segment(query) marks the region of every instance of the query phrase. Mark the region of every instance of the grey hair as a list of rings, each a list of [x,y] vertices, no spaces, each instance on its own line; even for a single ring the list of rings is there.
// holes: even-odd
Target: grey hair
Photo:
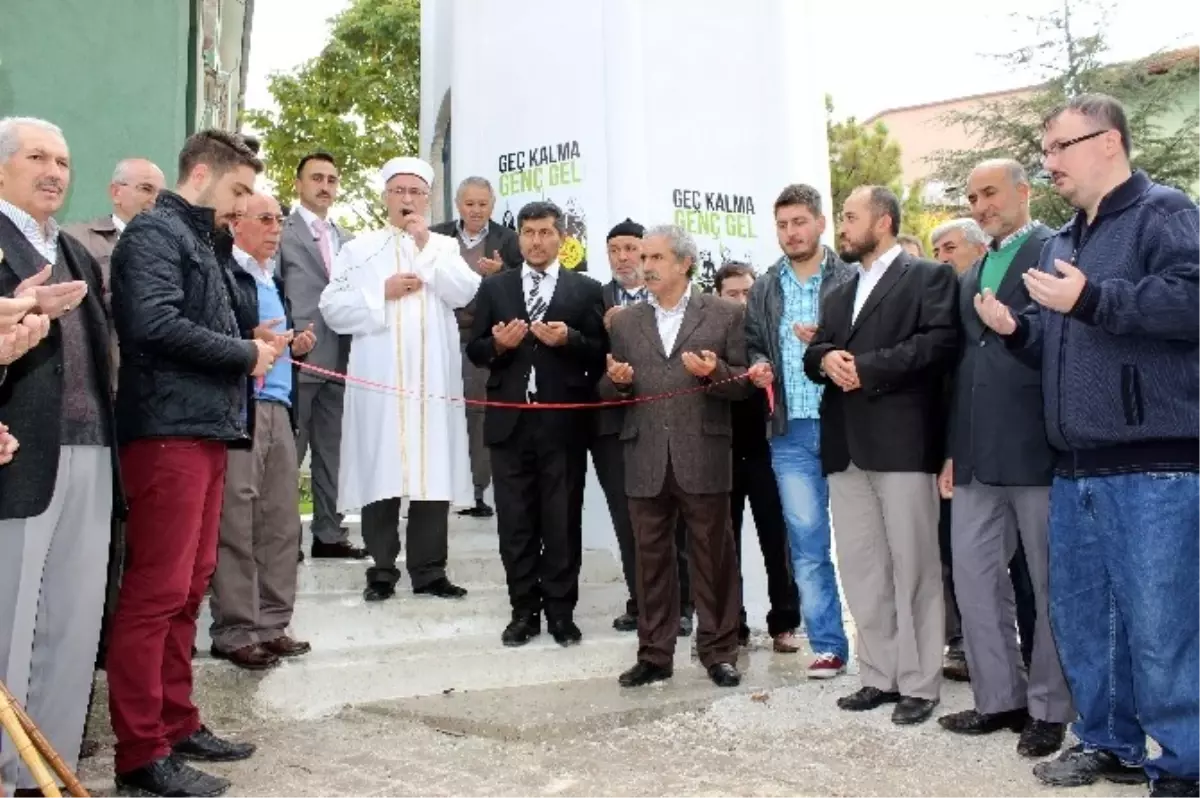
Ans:
[[[122,160],[118,162],[114,170],[111,181],[113,183],[125,183],[128,179],[128,173],[132,166],[136,162],[143,162],[148,163],[161,172],[161,169],[147,159],[136,157],[130,157]]]
[[[460,198],[465,190],[472,187],[486,189],[491,197],[495,199],[495,193],[491,184],[487,179],[481,176],[470,176],[461,181],[456,191],[455,197],[456,201]]]
[[[965,240],[969,243],[985,246],[989,245],[989,238],[975,220],[970,218],[961,218],[952,220],[941,224],[932,231],[930,239],[935,245],[941,239],[954,230],[962,230]]]
[[[671,252],[680,262],[686,258],[691,258],[691,268],[688,273],[690,277],[699,262],[699,251],[694,239],[680,227],[676,225],[667,224],[654,226],[645,230],[643,240],[653,237],[663,237],[668,240]]]
[[[59,127],[45,120],[32,117],[5,117],[0,120],[0,164],[7,162],[20,148],[19,137],[20,129],[24,127],[33,127],[52,133],[65,140],[65,136]]]
[[[973,171],[990,168],[1000,168],[1005,170],[1006,175],[1013,185],[1030,185],[1028,174],[1024,166],[1014,159],[1008,158],[987,159],[976,166]]]

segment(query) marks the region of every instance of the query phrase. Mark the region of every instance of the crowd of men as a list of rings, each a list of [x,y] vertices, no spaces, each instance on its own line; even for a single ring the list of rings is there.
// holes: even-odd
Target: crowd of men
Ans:
[[[1197,795],[1200,654],[1198,212],[1190,198],[1131,168],[1128,123],[1114,99],[1088,94],[1044,119],[1044,170],[1077,215],[1058,232],[1030,218],[1030,177],[1015,160],[980,162],[965,186],[972,215],[933,231],[934,261],[901,236],[900,200],[882,186],[858,187],[840,208],[836,250],[821,244],[828,225],[823,197],[809,185],[787,185],[773,205],[781,258],[760,273],[748,264],[724,264],[710,295],[694,288],[697,244],[679,227],[620,222],[607,237],[612,280],[604,284],[558,263],[566,220],[552,202],[522,207],[515,232],[492,222],[492,186],[474,176],[457,187],[459,219],[431,229],[427,217],[434,170],[419,158],[393,158],[379,171],[388,224],[353,238],[328,220],[340,176],[333,156],[315,152],[296,165],[297,209],[289,214],[253,185],[262,165],[253,139],[207,130],[185,142],[173,190],[150,162],[123,160],[112,177],[113,216],[61,231],[54,220],[70,184],[70,155],[60,130],[41,119],[0,119],[0,676],[72,767],[79,758],[97,648],[107,669],[118,787],[159,795],[220,795],[230,784],[185,762],[247,759],[255,746],[213,735],[192,701],[192,661],[200,601],[211,587],[212,655],[257,671],[311,649],[289,635],[300,547],[298,464],[311,451],[314,505],[312,557],[370,558],[363,599],[382,602],[396,595],[402,502],[407,505],[406,565],[413,592],[454,600],[468,592],[447,578],[449,512],[495,520],[513,615],[500,641],[519,647],[546,630],[560,646],[576,645],[584,484],[589,450],[607,501],[630,595],[613,627],[638,633],[636,661],[618,680],[629,689],[672,678],[677,638],[695,632],[698,659],[716,686],[739,685],[738,652],[750,636],[741,596],[740,532],[748,499],[767,571],[772,647],[795,654],[802,620],[812,652],[809,678],[839,678],[851,660],[838,583],[854,621],[860,686],[836,701],[848,713],[890,707],[894,724],[921,724],[936,711],[944,675],[970,681],[975,708],[937,719],[952,734],[1019,732],[1017,752],[1038,759],[1061,750],[1069,722],[1077,742],[1033,769],[1050,786],[1149,782],[1151,795]],[[9,742],[0,740],[0,784],[26,795],[34,785]],[[365,552],[349,544],[342,514],[361,508]]]

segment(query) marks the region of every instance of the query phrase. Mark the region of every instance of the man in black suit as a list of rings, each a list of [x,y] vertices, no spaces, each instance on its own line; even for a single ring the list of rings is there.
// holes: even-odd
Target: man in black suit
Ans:
[[[968,182],[968,198],[977,221],[993,239],[987,254],[962,276],[958,311],[965,332],[957,374],[947,458],[940,480],[943,495],[952,496],[951,537],[956,591],[976,707],[938,719],[947,731],[975,735],[1008,729],[1022,730],[1017,752],[1035,758],[1048,756],[1062,745],[1066,724],[1076,716],[1051,631],[1048,606],[1048,539],[1049,503],[1054,454],[1046,438],[1040,370],[1019,360],[979,318],[973,297],[987,290],[1018,313],[1032,301],[1020,275],[1037,267],[1044,242],[1054,234],[1049,228],[1031,220],[1029,208],[1030,184],[1023,167],[1013,160],[986,161],[973,169]],[[1018,643],[1014,590],[1005,572],[1022,540],[1035,603],[1031,659],[1024,664]]]
[[[867,186],[856,189],[844,202],[839,243],[843,259],[860,264],[856,277],[832,290],[826,298],[817,333],[803,356],[806,375],[827,386],[821,402],[821,458],[829,483],[839,563],[848,603],[857,624],[862,689],[837,701],[842,710],[861,711],[896,702],[892,722],[909,725],[927,720],[939,698],[944,630],[944,607],[937,531],[938,509],[936,479],[944,455],[944,380],[956,357],[959,337],[956,314],[957,280],[951,267],[910,256],[897,244],[901,212],[897,196],[884,187]]]
[[[501,635],[505,646],[520,646],[540,633],[543,610],[555,641],[564,646],[580,642],[581,634],[573,620],[582,552],[582,508],[589,424],[588,411],[487,407],[484,424],[484,440],[490,450],[497,507],[500,549],[508,584],[513,619]],[[591,402],[606,350],[600,283],[562,268],[557,257],[565,232],[563,212],[551,202],[530,202],[518,214],[519,241],[524,263],[520,269],[504,270],[484,280],[479,289],[467,356],[479,367],[488,369],[487,399],[494,401],[525,404]]]
[[[473,175],[463,180],[458,187],[455,199],[460,218],[431,227],[431,231],[454,238],[458,241],[462,257],[471,268],[485,278],[505,268],[519,269],[523,261],[516,234],[508,228],[491,221],[495,203],[495,194],[489,180]],[[494,510],[484,502],[484,494],[491,481],[490,459],[483,439],[484,407],[469,404],[465,409],[468,431],[469,453],[474,491],[474,505],[459,511],[459,515],[478,518],[490,518]],[[486,393],[487,370],[474,365],[464,353],[470,339],[475,306],[473,302],[455,311],[460,333],[464,395],[467,400],[482,400]]]
[[[615,630],[625,632],[637,632],[639,611],[636,586],[636,546],[625,487],[624,445],[619,436],[624,424],[625,407],[618,406],[597,410],[593,415],[594,427],[589,446],[597,478],[605,495],[620,553],[623,573],[628,591],[625,612],[612,621]],[[606,242],[613,279],[602,288],[605,327],[610,330],[614,316],[623,309],[647,301],[648,294],[644,279],[642,257],[643,226],[628,218],[610,229]],[[681,514],[676,525],[676,556],[681,598],[679,636],[689,636],[692,631],[693,606],[686,543],[687,524]]]

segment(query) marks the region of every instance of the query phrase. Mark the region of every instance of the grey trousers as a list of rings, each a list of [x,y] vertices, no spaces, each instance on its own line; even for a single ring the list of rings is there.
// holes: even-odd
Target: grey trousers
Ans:
[[[69,767],[76,769],[93,679],[104,602],[112,511],[113,485],[110,449],[97,446],[65,446],[60,449],[57,476],[50,504],[45,512],[33,518],[0,521],[0,677]],[[0,793],[11,795],[14,788],[34,788],[35,784],[7,736],[0,733]]]
[[[491,481],[490,452],[483,439],[483,431],[485,407],[476,405],[467,405],[465,409],[467,423],[470,463],[476,502],[482,502],[485,491]],[[461,343],[464,398],[475,400],[486,399],[486,382],[490,370],[477,367],[466,357],[466,343]]]
[[[229,449],[216,567],[211,582],[210,610],[214,619],[209,632],[215,648],[227,653],[249,645],[268,642],[284,635],[293,615],[298,567],[296,554],[300,530],[297,461],[288,408],[280,403],[261,401],[256,403],[256,423],[252,450]]]
[[[413,589],[421,588],[444,577],[448,553],[448,516],[450,503],[446,501],[409,501],[406,531],[407,556],[406,563]],[[399,527],[401,498],[392,498],[371,503],[361,510],[362,533],[366,549],[374,561],[374,566],[367,570],[367,583],[378,582],[394,585],[399,581],[400,574],[395,564],[400,553]]]
[[[335,543],[347,540],[349,535],[342,528],[343,517],[337,510],[338,480],[344,396],[345,386],[334,382],[309,382],[301,381],[298,386],[297,424],[299,428],[296,439],[297,463],[301,463],[311,445],[312,454],[310,465],[313,500],[313,519],[311,528],[314,539],[326,543]]]
[[[864,472],[851,464],[848,470],[828,476],[830,503],[840,571],[847,602],[857,628],[857,647],[862,685],[933,701],[939,698],[942,673],[945,624],[940,555],[937,536],[938,506],[935,478],[933,474]]]
[[[969,485],[956,485],[953,493],[952,538],[954,577],[965,648],[977,712],[989,714],[1027,707],[1032,718],[1053,722],[1071,722],[1076,715],[1052,634],[1048,606],[1048,543],[1049,487],[996,487],[974,481]],[[1036,614],[1031,661],[1027,677],[1018,642],[1015,598],[1008,569],[1019,541],[1023,544],[1035,598]]]

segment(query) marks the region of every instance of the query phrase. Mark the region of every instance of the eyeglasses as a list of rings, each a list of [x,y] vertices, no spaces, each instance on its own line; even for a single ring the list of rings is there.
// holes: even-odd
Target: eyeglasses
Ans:
[[[1060,154],[1065,150],[1075,145],[1097,137],[1111,131],[1111,129],[1102,129],[1060,142],[1055,143],[1046,148],[1041,151],[1043,159]]]
[[[156,186],[147,183],[131,184],[124,182],[117,182],[117,185],[124,186],[130,186],[140,193],[148,195],[152,195],[157,194],[159,190]]]
[[[413,188],[395,187],[386,189],[386,193],[396,197],[402,198],[407,196],[413,199],[418,199],[426,196],[430,193],[425,189]]]
[[[264,225],[269,225],[282,226],[286,220],[286,216],[267,213],[262,213],[249,216],[243,213],[236,213],[233,218],[237,221],[243,221],[248,218],[252,218]]]

